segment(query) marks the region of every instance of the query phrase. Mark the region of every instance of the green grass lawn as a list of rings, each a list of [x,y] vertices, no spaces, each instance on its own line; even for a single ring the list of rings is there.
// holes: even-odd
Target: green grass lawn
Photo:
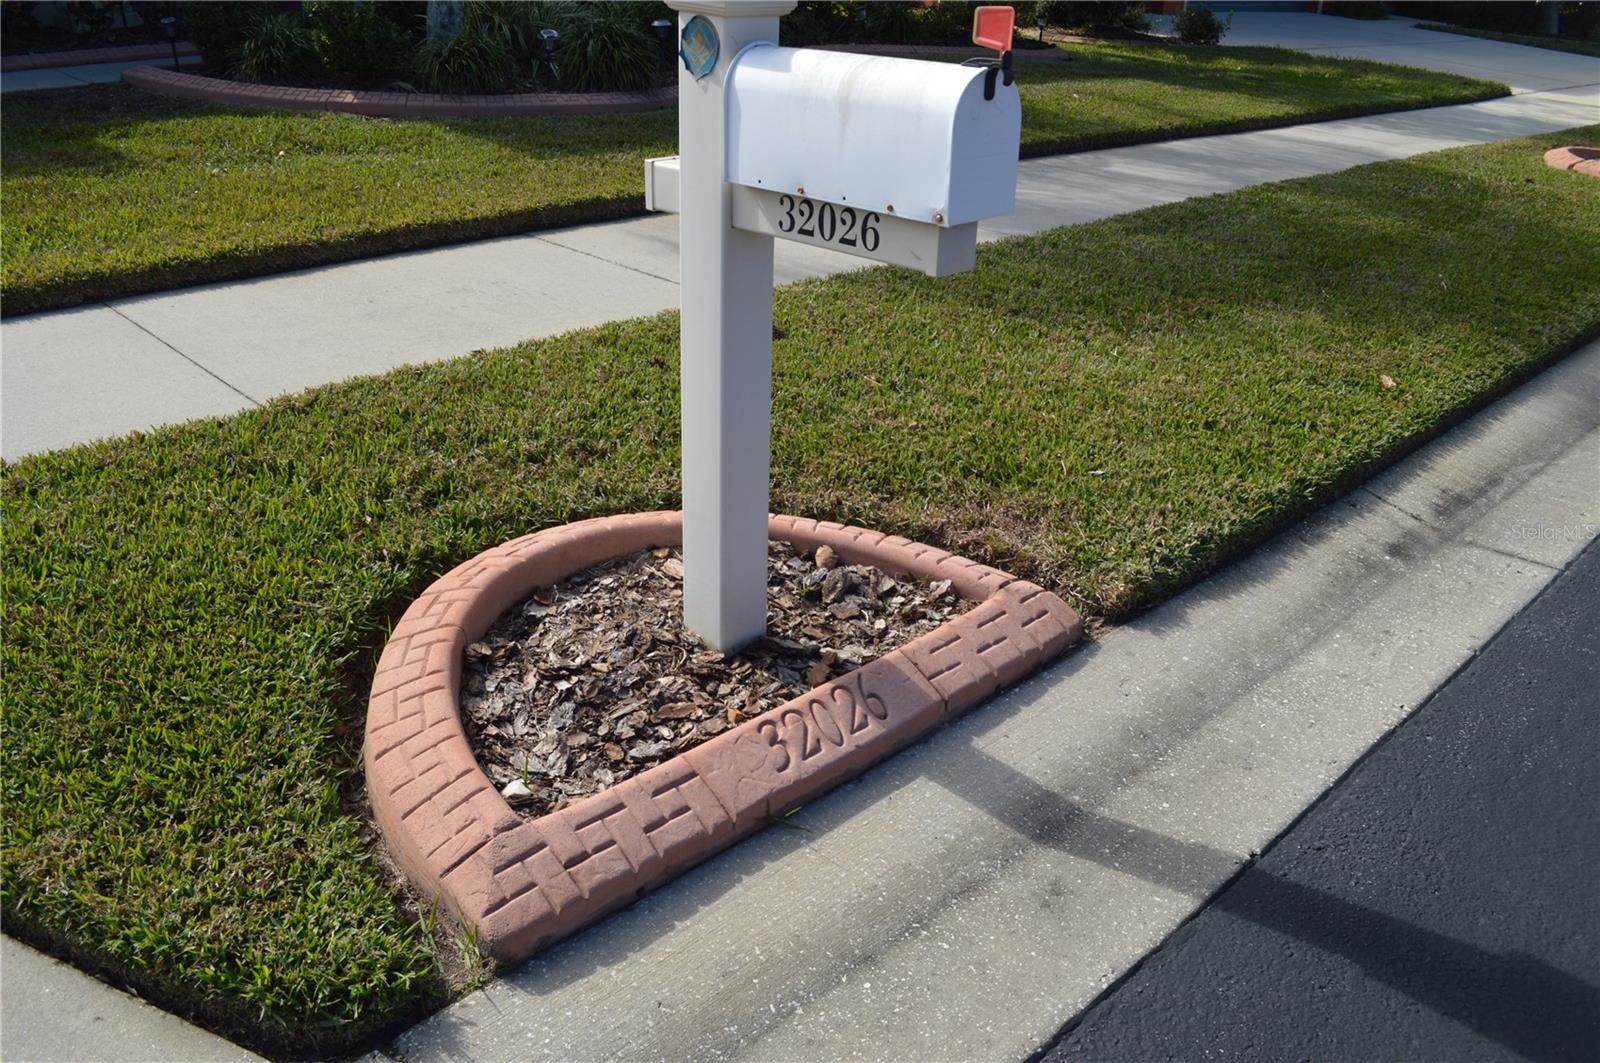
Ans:
[[[413,595],[453,564],[504,539],[566,520],[677,504],[677,317],[668,313],[314,390],[244,413],[28,458],[2,467],[3,499],[3,911],[8,930],[56,939],[141,987],[262,1044],[333,1051],[447,994],[450,951],[412,923],[365,839],[358,809],[360,719],[376,650]],[[1180,203],[981,248],[975,273],[939,280],[887,268],[797,284],[776,295],[774,508],[857,523],[948,546],[1042,582],[1095,616],[1119,619],[1174,593],[1600,328],[1600,181],[1544,166],[1544,149],[1600,134],[1597,128],[1428,155]]]
[[[1571,53],[1600,57],[1600,41],[1568,37],[1554,37],[1539,35],[1519,34],[1472,28],[1443,23],[1425,23],[1417,23],[1417,28],[1468,36]]]
[[[1504,86],[1480,80],[1364,60],[1340,59],[1275,48],[1217,48],[1129,44],[1067,45],[1074,62],[1063,64],[1018,62],[1024,110],[1023,156],[1030,156],[1281,125],[1383,111],[1434,106],[1507,94]]]
[[[496,120],[376,120],[344,115],[241,111],[168,100],[114,85],[8,96],[0,121],[5,157],[0,183],[4,206],[4,240],[0,247],[0,309],[10,314],[453,241],[614,217],[643,210],[642,159],[676,151],[676,114]],[[1210,49],[1108,44],[1072,46],[1073,63],[1020,63],[1024,105],[1024,154],[1035,155],[1503,95],[1505,87],[1446,74],[1269,49]]]

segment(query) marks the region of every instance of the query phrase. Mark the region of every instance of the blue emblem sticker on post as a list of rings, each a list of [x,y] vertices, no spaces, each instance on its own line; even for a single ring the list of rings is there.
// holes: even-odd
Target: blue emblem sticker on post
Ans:
[[[720,44],[715,28],[711,22],[703,16],[695,15],[685,26],[681,35],[681,44],[679,52],[688,70],[697,80],[701,80],[714,69],[720,53]]]

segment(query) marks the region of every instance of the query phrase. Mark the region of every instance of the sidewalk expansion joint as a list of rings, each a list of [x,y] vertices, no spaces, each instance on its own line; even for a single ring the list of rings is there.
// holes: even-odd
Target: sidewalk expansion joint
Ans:
[[[555,241],[545,236],[535,236],[536,240],[564,250],[570,251],[601,262],[621,268],[677,286],[678,281],[672,278],[659,275],[643,269]]]
[[[1361,484],[1355,490],[1363,493],[1394,510],[1436,532],[1445,533],[1445,529],[1431,522],[1426,518],[1385,497],[1372,488],[1369,484]]]
[[[1526,556],[1516,552],[1484,543],[1463,535],[1455,538],[1463,544],[1486,551],[1511,560],[1533,565],[1552,572],[1560,571],[1558,568],[1538,559]],[[1357,490],[1366,494],[1388,507],[1421,524],[1442,536],[1450,536],[1449,531],[1379,494],[1368,485],[1361,485]],[[1548,466],[1548,462],[1540,465],[1539,472]]]
[[[101,303],[104,307],[160,343],[192,365],[253,405],[259,407],[262,403],[219,375],[160,336],[110,303]]]
[[[1575,89],[1600,88],[1600,82],[1590,82],[1538,89],[1530,89],[1515,93],[1516,96],[1531,96],[1570,91]],[[1575,106],[1588,106],[1580,101],[1573,101]]]
[[[1534,558],[1509,550],[1491,545],[1468,538],[1462,541],[1469,546],[1486,551],[1504,558],[1531,565],[1553,573],[1562,572],[1562,568]]]

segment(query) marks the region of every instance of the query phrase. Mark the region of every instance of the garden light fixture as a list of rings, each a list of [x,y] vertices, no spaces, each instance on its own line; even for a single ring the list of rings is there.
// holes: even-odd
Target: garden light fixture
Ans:
[[[559,82],[559,73],[555,61],[555,53],[560,37],[560,32],[552,28],[545,28],[540,30],[538,35],[542,44],[544,54],[542,61],[549,69],[549,75],[552,82]],[[538,74],[538,63],[536,60],[533,73],[536,78]]]
[[[159,18],[159,25],[172,50],[173,68],[176,72],[179,68],[179,59],[176,47],[177,27],[177,18],[172,15],[166,15]]]
[[[659,19],[652,21],[651,26],[658,39],[658,77],[663,80],[670,76],[673,66],[673,54],[674,21],[670,19]]]

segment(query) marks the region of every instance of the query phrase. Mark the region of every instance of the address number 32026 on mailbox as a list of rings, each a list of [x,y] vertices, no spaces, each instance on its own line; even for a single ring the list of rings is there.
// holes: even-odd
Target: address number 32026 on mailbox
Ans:
[[[733,58],[725,78],[726,133],[725,178],[729,186],[732,225],[737,229],[812,244],[942,277],[974,267],[978,220],[1013,212],[1021,125],[1019,96],[1007,65],[1003,81],[995,77],[995,68],[785,47],[762,42],[748,45]],[[677,209],[678,157],[647,161],[647,204],[653,211]]]

